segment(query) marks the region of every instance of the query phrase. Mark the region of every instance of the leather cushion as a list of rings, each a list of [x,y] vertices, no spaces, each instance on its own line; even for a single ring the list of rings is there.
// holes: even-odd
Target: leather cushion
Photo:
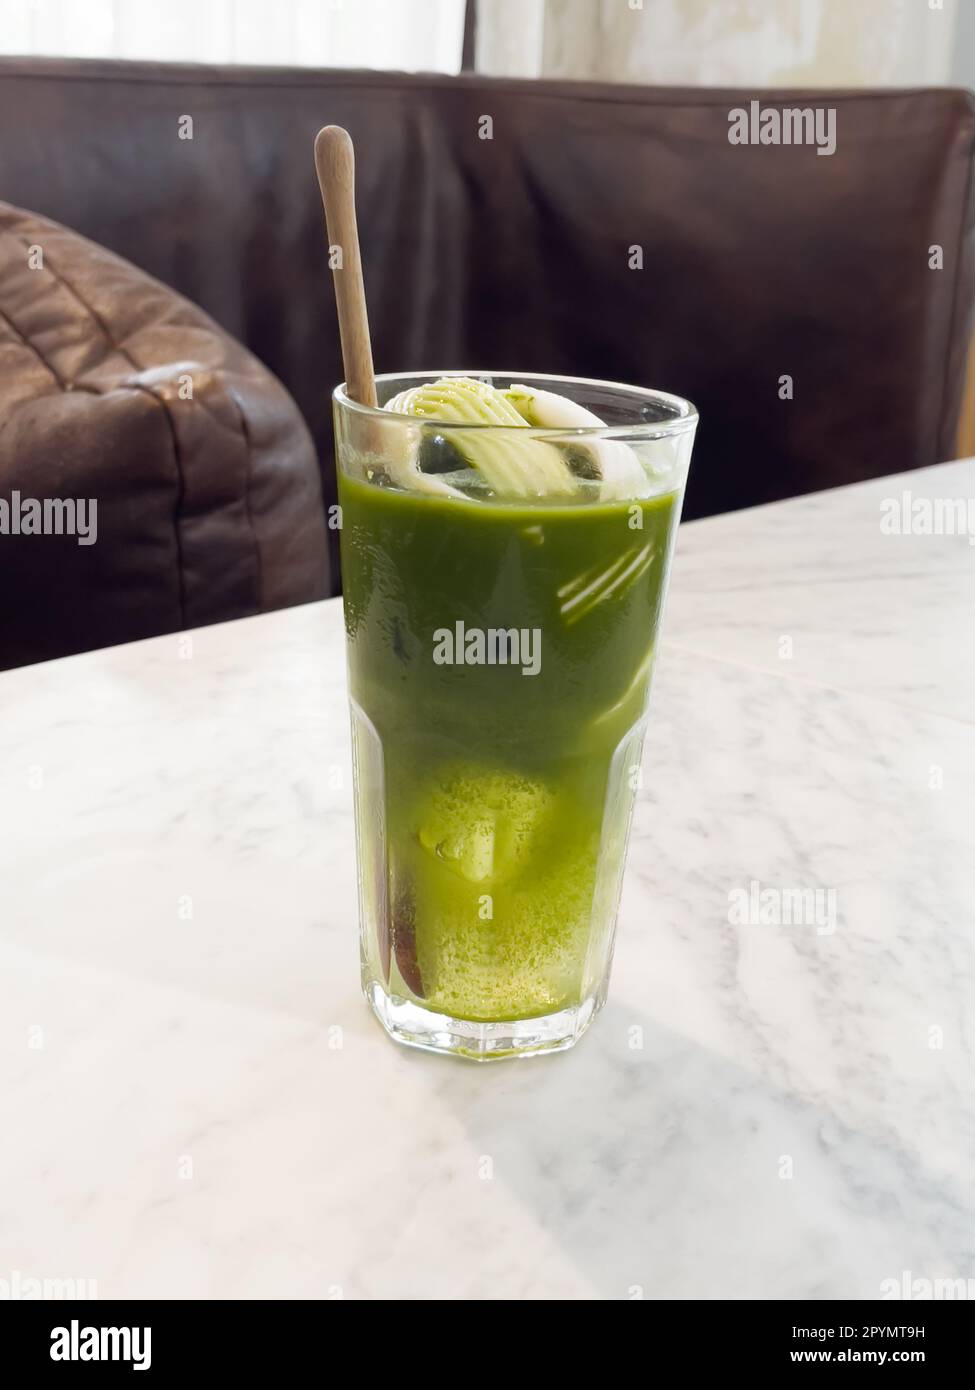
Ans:
[[[0,591],[6,596],[0,639],[0,668],[261,612],[327,595],[327,536],[317,461],[306,426],[285,389],[261,364],[197,307],[120,258],[51,221],[0,203],[0,497],[96,499],[98,540],[86,546],[70,535],[0,535]]]

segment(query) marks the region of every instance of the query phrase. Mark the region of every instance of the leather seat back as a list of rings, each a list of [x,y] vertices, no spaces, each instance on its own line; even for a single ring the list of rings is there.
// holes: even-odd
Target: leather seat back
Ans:
[[[975,99],[957,90],[761,93],[762,106],[835,108],[836,152],[824,157],[809,145],[730,144],[729,111],[748,105],[754,93],[353,72],[36,60],[0,61],[0,126],[23,133],[0,147],[0,195],[54,216],[133,260],[198,303],[267,363],[295,395],[323,456],[326,501],[333,500],[328,393],[342,375],[312,152],[314,133],[327,122],[346,124],[356,141],[360,224],[377,370],[474,367],[573,373],[652,385],[691,397],[703,414],[685,515],[724,510],[951,458],[971,324],[975,237],[972,179]]]

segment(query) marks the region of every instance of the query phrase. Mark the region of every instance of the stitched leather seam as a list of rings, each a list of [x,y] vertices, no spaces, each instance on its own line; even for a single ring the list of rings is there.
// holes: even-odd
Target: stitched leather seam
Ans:
[[[178,588],[181,629],[186,627],[185,571],[180,524],[180,513],[185,493],[184,470],[175,423],[167,401],[142,383],[130,382],[128,388],[148,396],[163,412],[172,443],[173,455],[177,486],[173,520],[178,570]],[[110,349],[116,352],[137,372],[142,370],[129,351],[115,341],[101,317],[77,290],[51,263],[49,256],[44,254],[44,267],[52,276],[76,301],[97,326]],[[58,376],[38,351],[39,356],[59,382],[63,391],[71,385]],[[15,233],[8,230],[7,234],[29,249],[29,244]],[[25,336],[24,340],[30,347],[34,347]]]
[[[177,554],[178,574],[178,589],[180,612],[180,625],[184,630],[187,626],[187,600],[185,582],[185,570],[181,531],[179,520],[185,496],[185,480],[178,434],[172,413],[165,398],[158,396],[152,388],[142,383],[133,382],[128,384],[130,389],[147,396],[161,407],[171,440],[176,474],[176,497],[174,507],[174,534]]]
[[[21,330],[4,308],[0,305],[0,316],[13,332],[17,338],[37,359],[49,373],[60,390],[65,391],[66,384],[49,361],[44,356],[40,350]]]
[[[137,371],[142,369],[125,347],[115,341],[101,317],[70,282],[66,280],[50,261],[48,254],[44,252],[44,267],[52,276],[81,306],[98,328],[110,349],[122,356],[131,367]],[[15,233],[10,234],[29,250],[30,244]],[[52,224],[53,231],[61,230],[56,225]]]
[[[241,430],[245,444],[245,473],[244,496],[245,510],[254,546],[258,597],[258,612],[265,612],[265,587],[262,557],[251,506],[252,452],[252,441],[245,411],[235,389],[228,385],[228,395],[233,402],[239,418]]]

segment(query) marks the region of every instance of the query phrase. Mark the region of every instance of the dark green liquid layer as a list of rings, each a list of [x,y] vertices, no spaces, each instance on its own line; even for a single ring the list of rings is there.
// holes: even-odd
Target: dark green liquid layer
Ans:
[[[341,476],[342,563],[357,771],[357,810],[366,966],[386,988],[455,1017],[492,1022],[543,1014],[578,1003],[602,976],[611,938],[652,658],[677,515],[675,494],[635,502],[512,505],[419,496]],[[433,653],[450,654],[444,631],[456,639],[457,623],[470,630],[537,629],[538,674],[523,674],[522,665],[437,664]]]

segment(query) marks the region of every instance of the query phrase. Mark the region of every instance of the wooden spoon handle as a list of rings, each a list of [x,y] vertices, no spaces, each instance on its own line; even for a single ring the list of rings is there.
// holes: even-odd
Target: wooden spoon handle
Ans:
[[[347,393],[350,398],[363,404],[376,407],[377,398],[355,210],[353,144],[347,131],[337,126],[325,126],[315,139],[315,163],[323,201],[329,246],[338,250],[333,265],[333,276]]]

